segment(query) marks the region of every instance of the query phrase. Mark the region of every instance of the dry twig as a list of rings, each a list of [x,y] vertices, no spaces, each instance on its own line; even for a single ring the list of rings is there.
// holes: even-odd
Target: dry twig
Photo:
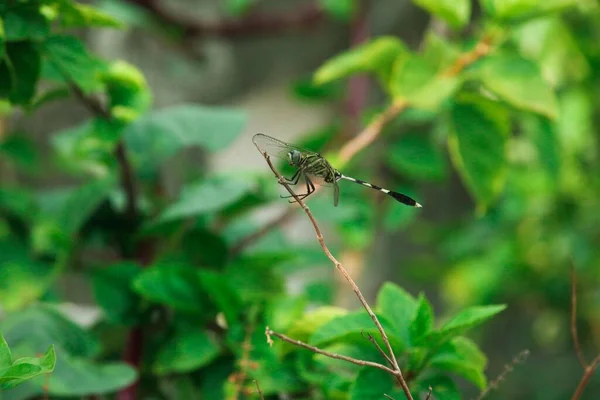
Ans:
[[[259,398],[262,400],[264,400],[264,397],[258,381],[258,380],[255,379],[254,382],[256,386],[257,390],[258,395],[259,393]]]
[[[492,381],[489,384],[480,394],[475,400],[481,400],[485,398],[491,391],[497,389],[501,382],[505,380],[508,374],[514,370],[515,366],[524,362],[528,357],[530,353],[529,350],[523,350],[508,364],[504,368],[502,372]]]
[[[403,376],[392,348],[386,333],[381,324],[354,281],[349,275],[342,265],[332,254],[326,245],[320,229],[314,217],[306,205],[291,188],[279,172],[275,168],[272,163],[268,154],[258,149],[277,178],[279,183],[284,186],[290,194],[302,208],[309,218],[312,224],[321,247],[323,251],[330,260],[349,283],[352,289],[367,312],[375,325],[379,331],[387,350],[388,354],[393,366],[392,370],[380,364],[374,363],[390,371],[396,378],[402,387],[408,400],[413,400],[411,393]]]

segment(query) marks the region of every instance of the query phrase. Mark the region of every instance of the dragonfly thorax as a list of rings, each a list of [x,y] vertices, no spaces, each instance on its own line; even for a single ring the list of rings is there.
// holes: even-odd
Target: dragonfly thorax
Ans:
[[[299,151],[294,149],[287,154],[290,165],[297,167],[299,167],[301,163],[302,159],[302,153]]]

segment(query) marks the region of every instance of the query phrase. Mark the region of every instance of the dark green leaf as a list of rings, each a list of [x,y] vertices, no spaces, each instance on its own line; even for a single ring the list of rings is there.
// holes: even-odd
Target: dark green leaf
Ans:
[[[133,292],[131,287],[134,280],[142,270],[138,265],[130,262],[123,262],[106,267],[96,269],[93,274],[93,281],[94,296],[98,305],[102,308],[107,319],[113,323],[126,324],[131,324],[137,321],[140,304],[139,303],[139,297]]]
[[[463,28],[469,21],[471,10],[471,4],[470,0],[413,0],[413,2],[438,17],[442,19],[454,28]]]
[[[473,383],[482,391],[487,385],[487,380],[483,371],[487,363],[487,358],[475,343],[464,337],[456,337],[441,348],[430,360],[430,366],[437,369],[453,373],[461,376]]]
[[[283,290],[284,281],[281,273],[275,270],[281,262],[289,258],[287,255],[278,260],[276,255],[270,254],[266,256],[251,256],[239,257],[228,264],[225,273],[226,279],[233,289],[244,302],[252,302],[275,296]]]
[[[558,111],[558,104],[556,96],[550,85],[543,78],[538,66],[534,63],[515,54],[501,53],[489,57],[481,62],[476,74],[485,86],[505,101],[517,108],[541,114],[552,119],[556,118]]]
[[[21,42],[9,42],[5,44],[6,53],[3,61],[0,65],[0,75],[5,83],[0,86],[0,96],[5,92],[10,101],[15,104],[24,105],[28,104],[31,100],[34,97],[40,72],[40,55],[35,45],[31,42],[27,41]]]
[[[102,73],[105,67],[103,62],[89,54],[83,43],[73,36],[59,35],[55,35],[48,38],[42,45],[42,51],[48,62],[45,66],[44,74],[48,78],[61,82],[72,81],[85,92],[90,92],[101,88],[100,74]]]
[[[408,51],[405,45],[396,37],[380,37],[369,42],[342,53],[325,62],[315,73],[314,77],[315,83],[322,84],[335,80],[347,77],[354,74],[362,72],[369,72],[377,74],[385,83],[391,72],[393,64],[397,58],[407,56]]]
[[[184,148],[192,146],[200,146],[212,152],[226,148],[241,133],[246,121],[246,115],[239,110],[223,108],[192,105],[181,105],[149,113],[128,126],[124,133],[124,138],[134,165],[143,172],[153,171],[169,158]]]
[[[33,142],[22,133],[14,134],[4,137],[0,144],[0,156],[4,155],[16,163],[20,167],[25,170],[33,171],[39,157]]]
[[[354,0],[320,0],[321,5],[326,12],[334,18],[344,21],[350,21],[354,15],[355,11],[356,3]]]
[[[409,330],[411,341],[411,343],[422,343],[421,339],[430,333],[434,326],[434,318],[432,306],[422,293],[420,293],[417,303],[415,313],[410,321]]]
[[[422,392],[427,393],[430,386],[432,389],[432,399],[439,400],[461,400],[462,398],[459,390],[454,382],[449,377],[440,375],[441,376],[434,376],[423,380],[419,382],[419,386]]]
[[[489,306],[474,306],[463,310],[453,317],[440,328],[432,332],[425,338],[425,342],[431,347],[443,344],[455,337],[463,334],[474,327],[482,324],[506,308],[506,305],[493,305]]]
[[[16,6],[9,9],[3,17],[5,38],[6,42],[26,40],[37,40],[42,39],[49,34],[50,23],[45,16],[40,13],[40,7],[36,4],[25,4],[21,3]]]
[[[139,294],[152,301],[164,304],[183,311],[194,312],[201,312],[204,308],[206,304],[206,298],[203,293],[203,288],[198,271],[194,268],[174,265],[158,265],[147,269],[137,276],[133,283],[133,287]]]
[[[234,291],[224,274],[206,270],[199,270],[198,273],[205,292],[208,297],[217,307],[219,311],[223,313],[227,321],[230,325],[234,323],[242,311],[241,301],[236,291]]]
[[[0,330],[13,348],[24,345],[34,353],[43,353],[52,343],[58,350],[59,354],[69,353],[74,356],[89,357],[95,356],[99,349],[99,343],[87,332],[48,306],[33,306],[19,312],[8,314],[5,319],[0,322]]]
[[[292,88],[293,92],[296,97],[303,100],[315,102],[340,99],[342,91],[341,83],[337,81],[319,85],[309,78],[310,79],[299,79],[292,83]]]
[[[36,215],[37,209],[34,198],[31,193],[23,189],[4,187],[0,187],[0,210],[4,212],[21,218],[25,221],[31,221]]]
[[[410,343],[409,328],[410,322],[415,314],[417,307],[417,302],[413,296],[400,287],[390,282],[386,282],[380,290],[377,296],[377,308],[382,315],[393,324],[394,328],[393,332],[406,343]]]
[[[362,367],[351,388],[350,393],[350,400],[379,400],[384,399],[383,395],[392,393],[394,386],[394,381],[391,375],[384,371],[370,367]]]
[[[446,174],[446,162],[440,150],[424,132],[411,132],[404,135],[392,144],[388,150],[388,160],[390,164],[401,172],[412,178],[419,179],[441,180],[445,178]]]
[[[451,113],[453,126],[453,131],[449,137],[449,149],[452,160],[463,180],[477,201],[480,212],[485,210],[490,203],[496,198],[503,189],[507,167],[505,149],[508,138],[509,124],[509,119],[507,111],[499,105],[487,100],[474,98],[455,103]]]
[[[180,333],[169,339],[158,351],[157,357],[153,365],[153,371],[158,375],[164,375],[174,373],[181,373],[190,372],[208,364],[216,358],[220,351],[218,346],[214,340],[206,333],[202,331]]]
[[[164,210],[159,220],[163,222],[192,217],[208,213],[217,211],[233,203],[238,199],[251,190],[253,182],[246,178],[230,176],[232,177],[214,177],[201,182],[187,185],[183,188],[182,193],[179,199]]]

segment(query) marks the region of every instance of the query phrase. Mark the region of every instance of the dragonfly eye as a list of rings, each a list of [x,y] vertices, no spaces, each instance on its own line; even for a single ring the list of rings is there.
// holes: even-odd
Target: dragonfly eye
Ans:
[[[297,150],[293,150],[288,153],[288,157],[289,161],[292,166],[297,166],[300,164],[301,160],[301,152]]]

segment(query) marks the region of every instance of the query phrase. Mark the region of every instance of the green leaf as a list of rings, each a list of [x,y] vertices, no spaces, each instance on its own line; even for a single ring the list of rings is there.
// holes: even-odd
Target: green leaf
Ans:
[[[145,78],[142,72],[136,67],[126,62],[120,60],[111,63],[102,77],[102,81],[105,83],[107,92],[110,100],[110,112],[114,119],[126,125],[136,120],[150,108],[152,100],[152,95]]]
[[[9,346],[1,332],[0,333],[0,371],[9,366],[12,365],[12,355]]]
[[[0,330],[13,349],[25,345],[27,349],[35,354],[44,352],[50,345],[54,345],[60,354],[68,353],[74,356],[89,357],[95,356],[100,349],[99,344],[93,336],[48,306],[37,305],[15,313],[8,314],[0,323]]]
[[[462,397],[458,388],[451,378],[441,375],[430,377],[419,382],[419,386],[424,393],[428,392],[430,386],[432,389],[432,398],[436,400],[461,400]]]
[[[482,390],[487,386],[487,380],[484,371],[488,359],[474,342],[464,337],[456,337],[441,348],[430,360],[430,367],[460,375],[474,384]]]
[[[109,266],[96,269],[93,273],[93,277],[92,281],[95,299],[98,304],[103,310],[106,317],[110,322],[121,324],[132,324],[138,321],[138,315],[140,307],[139,297],[133,291],[131,287],[132,283],[142,270],[141,267],[131,262],[122,262]]]
[[[38,40],[42,39],[48,35],[50,30],[50,24],[46,17],[40,13],[40,7],[36,4],[19,4],[10,8],[3,17],[5,37],[6,42],[28,40]]]
[[[203,214],[217,211],[233,203],[251,190],[253,182],[246,178],[233,177],[215,177],[196,183],[186,185],[183,189],[180,198],[165,209],[158,219],[162,222],[197,216]]]
[[[537,157],[538,161],[546,171],[548,175],[554,182],[558,182],[561,158],[559,143],[558,143],[556,130],[551,121],[543,117],[530,116],[522,118],[523,128],[524,132],[530,139],[535,146],[537,153]]]
[[[374,73],[385,82],[386,82],[390,74],[395,60],[408,54],[407,48],[398,38],[383,36],[342,53],[325,62],[314,74],[314,79],[317,84],[323,84],[355,74],[362,72],[367,72]]]
[[[392,144],[389,148],[387,154],[387,158],[390,165],[411,178],[428,180],[443,180],[446,176],[446,162],[440,150],[424,132],[410,132],[405,134]]]
[[[362,367],[350,390],[350,400],[380,400],[384,398],[383,395],[392,393],[394,386],[394,381],[391,375],[384,371],[370,367]]]
[[[272,300],[269,304],[265,313],[268,326],[272,329],[279,332],[284,332],[292,326],[295,322],[302,318],[305,309],[307,305],[307,299],[302,296],[291,296],[283,295]]]
[[[394,326],[393,332],[406,343],[410,343],[409,328],[410,322],[416,312],[417,306],[417,301],[412,295],[400,287],[390,282],[386,282],[380,290],[377,296],[377,308],[382,315]]]
[[[537,0],[481,0],[480,3],[485,13],[498,20],[503,21],[517,21],[525,19],[530,19],[548,13],[560,12],[566,9],[577,5],[577,0],[549,0],[541,2]]]
[[[242,16],[252,8],[255,4],[257,0],[225,0],[225,8],[228,13],[234,16]]]
[[[432,111],[436,111],[459,87],[462,80],[458,77],[438,73],[438,69],[426,59],[419,55],[413,55],[408,57],[399,57],[396,62],[390,80],[389,89],[393,96],[398,99],[403,98],[409,100],[411,106]]]
[[[45,353],[40,358],[34,357],[28,357],[20,358],[14,361],[11,366],[4,370],[0,369],[0,389],[4,390],[12,388],[21,384],[41,374],[51,373],[54,369],[56,362],[56,356],[54,346],[51,345]]]
[[[86,359],[74,357],[68,354],[60,353],[60,357],[55,369],[49,380],[49,393],[53,396],[63,396],[67,397],[78,396],[99,395],[111,393],[117,391],[130,385],[136,380],[137,376],[136,370],[130,366],[124,363],[118,362],[97,363]]]
[[[331,16],[336,19],[343,21],[349,21],[353,16],[356,10],[356,2],[353,0],[319,0],[323,9]]]
[[[4,137],[0,144],[0,156],[5,159],[3,155],[10,159],[22,169],[30,172],[35,170],[35,167],[39,158],[39,155],[35,147],[33,142],[22,133],[14,133]]]
[[[165,264],[154,266],[145,270],[134,279],[133,286],[135,291],[149,300],[167,305],[179,310],[190,312],[200,312],[204,309],[207,300],[202,291],[202,283],[197,269],[191,267]]]
[[[423,293],[420,293],[415,312],[410,322],[409,329],[411,343],[420,343],[422,338],[424,337],[432,331],[434,326],[434,318],[432,306],[426,298]]]
[[[192,331],[194,332],[178,333],[167,341],[159,350],[152,368],[154,373],[158,375],[165,375],[173,373],[183,373],[190,372],[208,364],[218,356],[220,351],[218,346],[214,340],[206,333],[201,331]]]
[[[303,342],[307,342],[314,332],[318,330],[321,327],[334,319],[347,314],[346,310],[342,308],[329,306],[323,306],[314,310],[308,311],[289,328],[287,335]]]
[[[85,28],[96,27],[109,27],[118,28],[123,27],[122,22],[105,12],[91,6],[75,2],[67,1],[62,1],[60,4],[59,16],[61,24],[64,28],[74,28],[81,27]]]
[[[346,340],[351,343],[356,343],[369,342],[362,335],[370,334],[383,345],[379,338],[380,334],[370,317],[363,309],[362,310],[335,318],[321,326],[312,334],[309,343],[318,346],[338,341]],[[396,351],[400,351],[408,345],[397,336],[390,333],[394,332],[393,325],[384,317],[379,315],[378,319],[381,324],[388,335],[392,348]]]
[[[390,232],[396,232],[406,228],[415,220],[419,213],[418,209],[414,207],[397,207],[397,204],[390,203],[387,207],[385,212],[385,216],[383,222],[383,227],[385,231]],[[403,192],[407,192],[403,190]]]
[[[482,324],[505,309],[506,305],[492,305],[490,306],[474,306],[463,310],[453,317],[440,328],[430,333],[424,340],[431,347],[443,344],[455,337],[463,334],[474,327]]]
[[[100,60],[89,54],[83,43],[74,36],[59,35],[55,35],[46,39],[41,46],[43,54],[48,61],[45,65],[44,75],[48,78],[60,82],[72,81],[80,88],[87,93],[100,89],[102,86],[100,78],[105,66]]]
[[[12,103],[22,105],[27,105],[35,95],[38,80],[40,75],[41,63],[40,55],[34,43],[27,41],[9,42],[5,44],[5,54],[3,62],[0,65],[0,76],[9,77],[9,79],[2,79],[5,83],[0,85],[0,98],[4,94]]]
[[[558,104],[556,96],[549,84],[544,80],[539,69],[536,64],[517,55],[504,53],[491,56],[482,61],[477,70],[476,75],[487,88],[508,103],[517,108],[541,114],[553,119],[557,118]]]
[[[199,270],[198,272],[204,291],[208,297],[217,307],[219,311],[223,313],[227,321],[231,325],[236,321],[242,309],[241,299],[226,278],[224,274],[208,270]]]
[[[463,28],[469,21],[471,10],[471,4],[470,0],[413,0],[413,2],[434,15],[444,20],[451,26],[455,28]]]
[[[286,255],[281,259],[271,253],[266,256],[251,256],[239,257],[227,265],[225,272],[226,279],[232,288],[245,303],[260,301],[273,297],[283,290],[284,281],[281,273],[274,269],[283,261],[290,258]]]
[[[246,122],[246,116],[243,112],[233,109],[191,105],[180,105],[157,111],[152,112],[139,119],[127,127],[123,134],[132,161],[136,167],[144,172],[153,171],[160,166],[169,158],[185,147],[194,146],[199,146],[213,152],[223,149],[230,145],[241,132]]]
[[[504,187],[507,164],[505,149],[509,132],[509,117],[505,109],[497,104],[483,99],[471,98],[455,103],[451,111],[453,130],[449,137],[449,149],[452,160],[462,179],[477,201],[480,213],[484,211],[500,193]]]

